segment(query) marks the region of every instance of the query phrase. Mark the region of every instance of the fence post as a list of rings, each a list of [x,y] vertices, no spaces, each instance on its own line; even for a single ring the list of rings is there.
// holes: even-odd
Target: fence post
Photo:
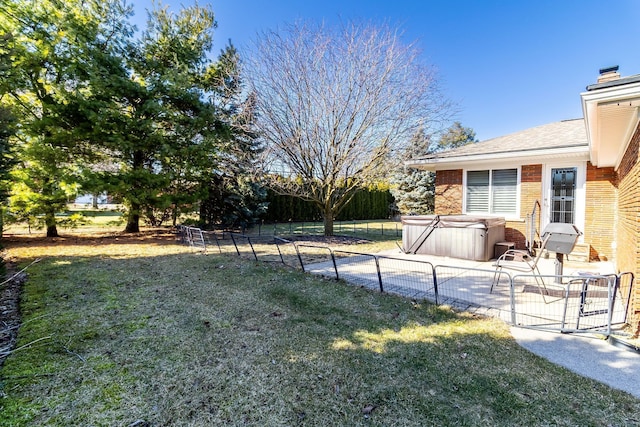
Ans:
[[[621,289],[622,284],[621,280],[623,275],[630,275],[629,288],[627,298],[625,303],[624,314],[623,322],[626,323],[628,315],[631,298],[633,294],[633,287],[635,280],[635,275],[631,272],[625,272],[618,274],[619,286],[620,292],[622,292],[622,287]]]
[[[383,293],[384,291],[383,287],[383,283],[378,258],[377,256],[374,256],[377,272],[379,283],[380,292]]]
[[[336,275],[336,280],[339,280],[339,275],[337,265],[333,251],[331,248],[328,248],[330,252],[331,257]]]
[[[281,251],[278,243],[279,239],[276,237],[274,237],[274,244],[275,244],[279,254],[279,256],[281,260],[282,264],[284,264],[286,265]]]
[[[432,266],[432,272],[434,288],[435,300],[436,305],[439,305],[438,283],[437,280],[436,267]]]
[[[607,335],[606,333],[607,339],[611,335],[612,329],[613,304],[616,291],[617,283],[617,275],[612,283],[612,278],[608,276],[607,282],[608,280],[608,301],[609,303],[607,317]]]
[[[305,269],[303,261],[297,244],[293,243],[296,251],[297,256],[301,266],[302,272],[305,272]]]
[[[246,236],[246,238],[251,248],[253,254],[256,261],[258,261],[258,258],[252,243],[250,237],[248,236]]]
[[[382,223],[381,226],[381,235],[384,236],[384,223]]]
[[[511,318],[511,322],[514,327],[516,324],[516,315],[515,294],[515,288],[513,279],[510,274],[508,274],[509,280],[510,290],[510,294]],[[501,277],[498,277],[498,282],[500,278]]]
[[[213,235],[213,236],[217,246],[219,250],[219,253],[222,254],[222,251],[221,246],[217,237],[215,229],[210,233]]]
[[[238,247],[236,243],[236,241],[233,235],[233,233],[229,233],[230,235],[235,248],[238,256],[240,256],[240,253]]]

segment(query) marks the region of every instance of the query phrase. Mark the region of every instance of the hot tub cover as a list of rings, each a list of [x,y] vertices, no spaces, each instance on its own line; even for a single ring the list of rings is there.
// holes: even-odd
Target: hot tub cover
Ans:
[[[438,220],[434,225],[435,227],[442,228],[483,228],[488,229],[492,227],[505,225],[505,218],[501,217],[487,217],[467,215],[415,215],[413,216],[402,216],[401,221],[403,225],[429,226],[431,224],[437,219]]]

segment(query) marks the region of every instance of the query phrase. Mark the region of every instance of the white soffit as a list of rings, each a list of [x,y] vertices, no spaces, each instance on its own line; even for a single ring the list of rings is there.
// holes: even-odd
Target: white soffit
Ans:
[[[597,167],[618,167],[629,143],[638,125],[640,106],[640,83],[602,89],[584,93],[582,95],[584,113],[590,150],[590,162]]]
[[[404,165],[420,169],[434,171],[439,170],[472,168],[481,166],[486,167],[500,167],[504,166],[513,167],[521,165],[530,164],[546,163],[551,160],[565,159],[575,161],[585,161],[589,160],[589,153],[586,146],[577,146],[573,147],[563,147],[551,149],[523,151],[516,152],[490,153],[479,155],[424,159],[406,161]]]

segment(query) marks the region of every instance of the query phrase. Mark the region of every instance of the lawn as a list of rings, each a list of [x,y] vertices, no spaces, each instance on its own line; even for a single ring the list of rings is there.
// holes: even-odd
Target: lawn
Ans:
[[[179,426],[238,425],[272,426],[385,425],[489,425],[631,426],[640,424],[640,401],[627,394],[573,374],[518,347],[502,322],[383,294],[312,276],[271,263],[250,261],[236,256],[195,253],[177,244],[168,233],[148,232],[130,238],[116,233],[88,236],[72,236],[52,241],[19,234],[5,241],[9,255],[22,267],[39,258],[43,258],[29,268],[21,302],[23,321],[17,346],[0,371],[0,426],[38,425]]]

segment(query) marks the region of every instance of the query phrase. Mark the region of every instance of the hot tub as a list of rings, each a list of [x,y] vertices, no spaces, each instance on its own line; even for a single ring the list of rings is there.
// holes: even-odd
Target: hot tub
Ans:
[[[409,253],[425,254],[450,257],[480,261],[488,261],[494,256],[494,245],[505,240],[505,219],[500,217],[486,217],[462,215],[450,215],[444,216],[428,215],[420,216],[401,216],[402,226],[403,248],[404,252]]]

